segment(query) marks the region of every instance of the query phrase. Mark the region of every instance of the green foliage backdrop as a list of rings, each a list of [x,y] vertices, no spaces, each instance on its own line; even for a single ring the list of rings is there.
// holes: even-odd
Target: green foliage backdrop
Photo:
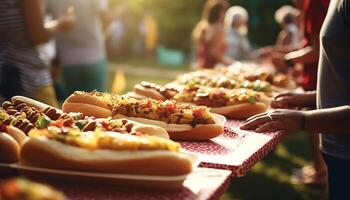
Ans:
[[[129,10],[126,17],[130,22],[130,26],[135,26],[129,30],[135,30],[137,25],[137,20],[141,18],[143,12],[146,11],[150,12],[157,18],[159,27],[159,42],[167,47],[181,50],[188,54],[191,49],[191,33],[193,28],[200,19],[205,0],[130,0],[128,1],[130,12]],[[244,7],[247,9],[250,16],[249,29],[250,27],[249,37],[255,46],[261,46],[275,43],[274,42],[279,29],[279,28],[274,19],[274,13],[280,6],[291,3],[291,0],[230,0],[230,5],[239,5]],[[120,0],[110,0],[111,4],[119,4],[126,1]]]

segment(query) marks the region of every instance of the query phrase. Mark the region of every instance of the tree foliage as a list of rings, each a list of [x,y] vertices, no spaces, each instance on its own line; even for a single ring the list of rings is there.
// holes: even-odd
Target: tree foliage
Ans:
[[[144,12],[149,12],[154,15],[158,22],[159,32],[159,43],[169,48],[179,49],[189,54],[191,47],[191,33],[196,24],[200,19],[205,0],[128,0],[129,10],[126,17],[128,20],[130,26],[135,26],[129,29],[135,31],[136,27]],[[274,43],[278,32],[279,28],[274,19],[274,13],[280,6],[291,3],[291,0],[230,0],[230,5],[239,5],[244,7],[247,9],[250,16],[249,29],[250,27],[249,37],[255,46],[260,46]],[[110,0],[111,4],[119,4],[125,2],[124,0]],[[130,35],[134,35],[131,32]]]

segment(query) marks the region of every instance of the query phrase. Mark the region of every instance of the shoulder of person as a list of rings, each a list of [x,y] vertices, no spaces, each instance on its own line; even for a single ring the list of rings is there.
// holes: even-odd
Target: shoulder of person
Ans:
[[[295,24],[291,24],[287,26],[287,31],[291,33],[298,33],[299,32],[298,28]]]
[[[215,24],[214,24],[210,26],[213,31],[220,32],[225,32],[225,29],[223,25],[218,23],[217,23]]]

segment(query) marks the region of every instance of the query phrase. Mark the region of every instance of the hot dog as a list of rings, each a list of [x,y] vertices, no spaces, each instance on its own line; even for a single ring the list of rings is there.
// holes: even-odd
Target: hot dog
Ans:
[[[0,163],[13,163],[18,161],[20,148],[21,144],[25,141],[26,137],[26,135],[20,130],[15,127],[8,125],[4,124],[0,119]],[[2,117],[1,113],[0,116]]]
[[[179,152],[179,144],[170,140],[153,136],[144,136],[134,135],[98,130],[85,132],[75,128],[67,128],[49,127],[45,129],[34,129],[29,132],[30,137],[22,146],[20,157],[20,163],[23,165],[50,168],[66,170],[73,170],[91,172],[110,173],[171,176],[188,174],[192,169],[192,164],[190,158],[186,155]]]
[[[134,90],[135,93],[141,95],[154,99],[159,100],[165,100],[170,99],[181,91],[181,89],[178,89],[174,87],[164,87],[160,85],[157,84],[144,81],[139,84],[135,85]]]
[[[18,161],[19,157],[20,147],[18,143],[14,138],[7,134],[3,132],[0,132],[0,163],[14,163]]]
[[[200,86],[196,86],[194,85],[190,87],[180,87],[179,88],[176,94],[174,89],[170,89],[172,95],[171,95],[170,99],[180,102],[190,103],[201,106],[205,106],[210,107],[212,112],[217,113],[229,118],[241,119],[245,119],[249,117],[266,111],[267,109],[267,98],[264,94],[248,89],[233,89],[215,88]],[[137,95],[141,95],[145,97],[155,98],[160,99],[166,99],[170,96],[162,96],[165,94],[170,93],[167,87],[149,83],[145,82],[141,82],[143,83],[136,85],[134,91]]]
[[[171,139],[180,140],[206,140],[217,136],[223,132],[223,124],[219,122],[217,118],[211,113],[207,107],[203,106],[196,106],[181,104],[171,101],[159,101],[151,99],[138,99],[130,97],[97,92],[85,92],[77,91],[67,98],[62,107],[64,112],[80,112],[85,114],[85,115],[103,118],[107,117],[120,118],[127,118],[142,123],[154,125],[162,127],[166,129]]]
[[[263,92],[268,95],[273,95],[273,93],[278,92],[282,89],[296,89],[296,83],[290,75],[280,73],[276,73],[269,71],[263,71],[255,66],[253,69],[248,67],[249,68],[235,66],[235,67],[222,68],[218,68],[202,70],[197,71],[184,74],[177,77],[176,82],[182,84],[196,84],[213,87],[236,88],[248,88],[257,91]]]
[[[89,117],[85,116],[81,113],[64,113],[60,110],[46,105],[44,110],[38,110],[35,102],[30,104],[27,103],[28,98],[12,98],[13,103],[11,102],[4,102],[0,111],[0,122],[2,122],[6,125],[12,125],[18,128],[17,131],[10,128],[9,134],[13,134],[14,138],[22,140],[18,143],[22,143],[23,139],[26,137],[24,133],[28,133],[31,129],[36,128],[42,129],[47,127],[50,125],[63,125],[71,127],[78,127],[84,131],[92,131],[98,128],[108,131],[116,131],[130,134],[141,133],[147,135],[154,135],[165,138],[169,138],[167,132],[163,129],[157,126],[147,125],[125,119],[100,119],[98,120],[93,117]],[[23,130],[18,133],[18,129]]]
[[[11,99],[12,102],[14,103],[19,102],[23,103],[23,102],[30,107],[33,107],[38,110],[43,110],[47,108],[48,107],[53,107],[51,106],[41,102],[27,97],[21,96],[13,96]]]

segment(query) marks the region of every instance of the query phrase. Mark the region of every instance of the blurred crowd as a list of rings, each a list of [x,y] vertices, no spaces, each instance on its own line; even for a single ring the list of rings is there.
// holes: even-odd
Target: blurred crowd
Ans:
[[[12,0],[2,1],[0,27],[2,35],[0,40],[1,92],[3,98],[8,98],[17,94],[29,96],[49,104],[57,106],[57,98],[62,100],[75,90],[92,90],[107,91],[107,57],[116,59],[124,57],[126,52],[133,51],[139,56],[154,57],[158,48],[159,33],[157,20],[153,15],[151,9],[145,8],[137,19],[129,14],[130,10],[127,3],[121,3],[111,6],[107,0],[89,0],[85,2],[64,0],[60,1],[48,0],[36,0],[32,2]],[[202,19],[193,30],[193,38],[195,49],[195,67],[204,68],[210,68],[219,65],[228,65],[237,61],[272,59],[274,63],[279,63],[277,57],[302,47],[302,27],[300,11],[292,6],[284,6],[277,10],[275,15],[276,21],[282,28],[275,45],[257,49],[253,49],[247,36],[249,19],[248,13],[243,7],[235,6],[230,7],[227,1],[208,0],[204,6]],[[280,67],[281,72],[287,68]]]
[[[28,96],[54,106],[58,106],[57,98],[61,100],[76,90],[93,91],[91,90],[106,91],[107,87],[107,48],[112,55],[122,56],[122,53],[133,46],[141,55],[152,56],[155,50],[158,32],[156,21],[150,12],[145,11],[139,23],[138,40],[130,42],[130,31],[128,27],[129,22],[127,16],[128,6],[125,2],[111,7],[108,0],[87,0],[83,2],[76,0],[36,0],[32,1],[26,0],[19,1],[15,0],[6,0],[0,2],[0,34],[1,97],[6,99],[19,94]]]

